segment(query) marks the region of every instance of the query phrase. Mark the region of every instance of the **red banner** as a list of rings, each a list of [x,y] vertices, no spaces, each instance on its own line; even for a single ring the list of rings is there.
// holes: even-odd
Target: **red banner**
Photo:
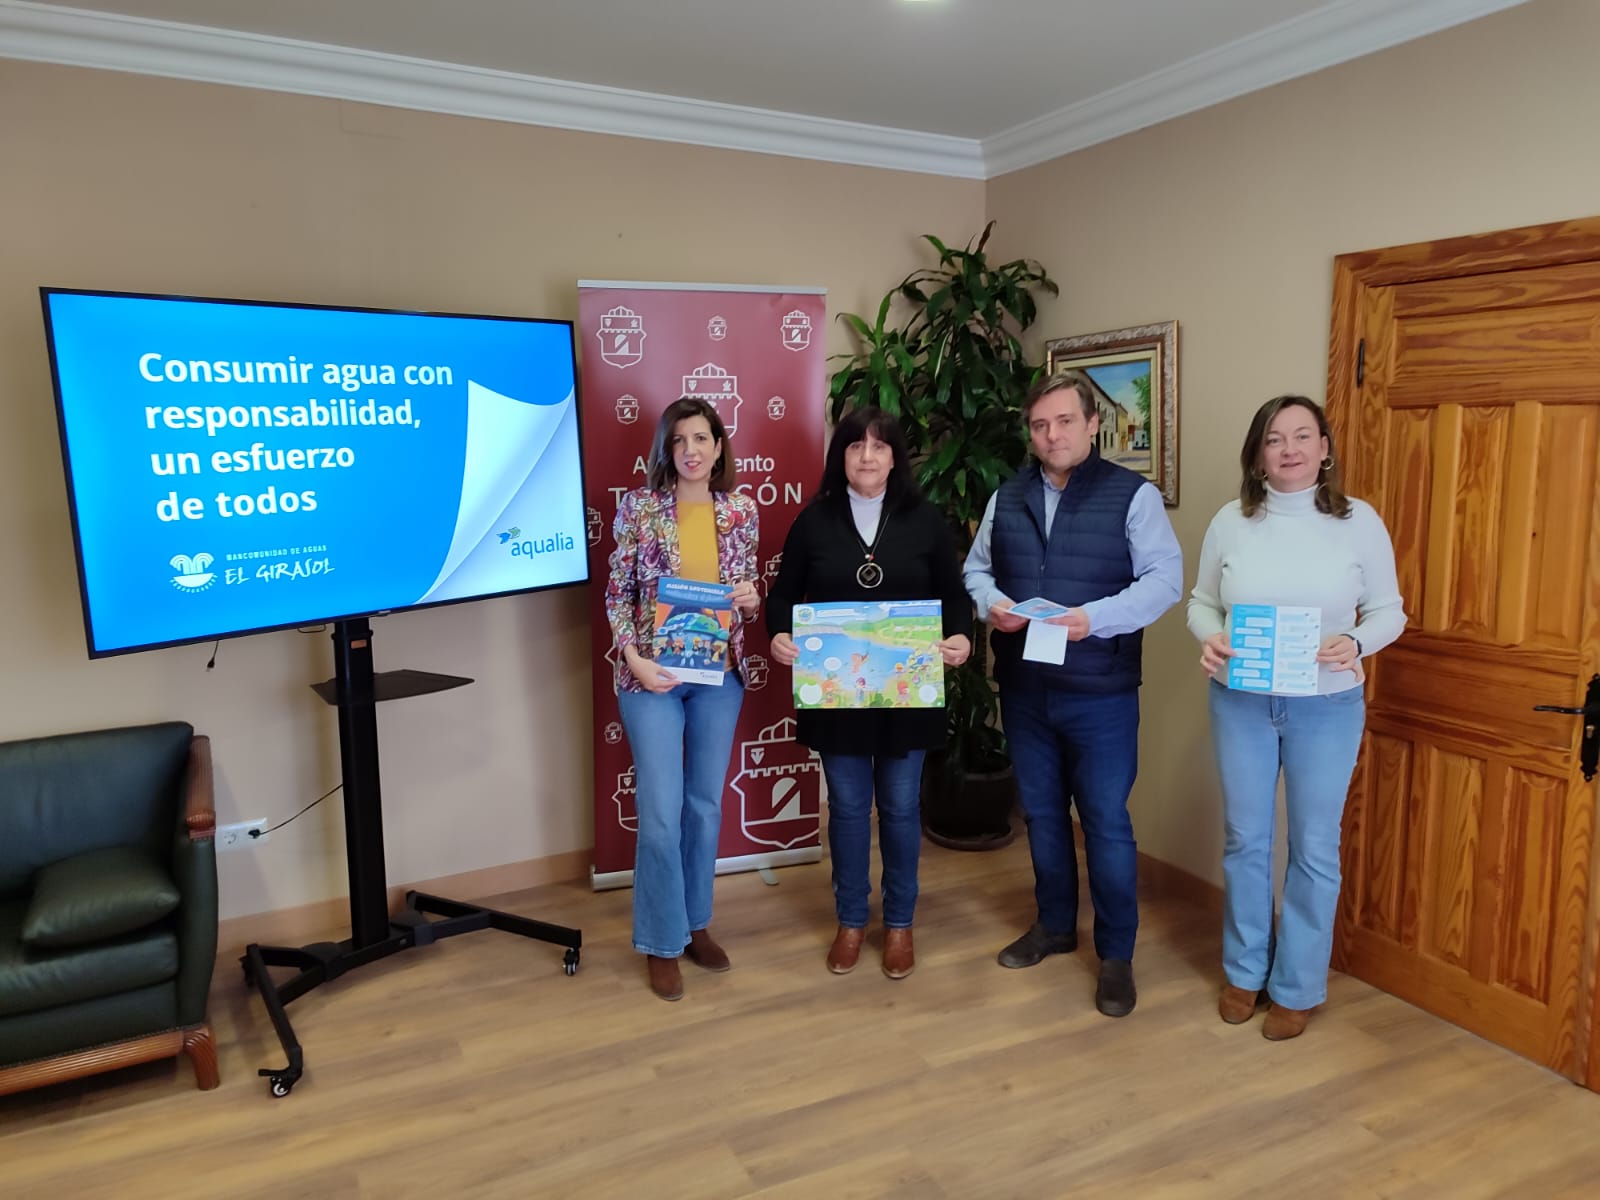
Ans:
[[[822,344],[826,302],[823,292],[717,286],[580,281],[581,402],[591,579],[590,593],[594,687],[595,837],[594,883],[597,888],[631,884],[637,823],[633,764],[613,690],[615,649],[603,602],[616,508],[623,493],[643,485],[650,442],[661,411],[683,395],[702,396],[718,408],[736,459],[738,487],[759,504],[763,595],[775,576],[789,526],[816,486],[824,451],[825,357]],[[746,633],[750,668],[724,799],[718,872],[820,860],[821,769],[817,756],[796,742],[788,671],[773,670],[763,621]]]

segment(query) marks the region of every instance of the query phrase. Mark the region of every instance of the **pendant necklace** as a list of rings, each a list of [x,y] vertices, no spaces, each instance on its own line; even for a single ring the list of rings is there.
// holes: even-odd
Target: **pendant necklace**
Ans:
[[[852,529],[866,559],[857,569],[856,578],[859,585],[868,589],[876,588],[882,583],[884,576],[883,568],[875,560],[875,552],[888,522],[888,511],[884,510],[876,535],[869,546],[852,524]]]

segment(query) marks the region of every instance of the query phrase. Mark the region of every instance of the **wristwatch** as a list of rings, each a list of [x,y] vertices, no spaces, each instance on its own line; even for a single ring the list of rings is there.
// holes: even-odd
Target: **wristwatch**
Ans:
[[[1355,644],[1357,658],[1363,657],[1363,651],[1362,644],[1359,639],[1352,633],[1345,634]]]

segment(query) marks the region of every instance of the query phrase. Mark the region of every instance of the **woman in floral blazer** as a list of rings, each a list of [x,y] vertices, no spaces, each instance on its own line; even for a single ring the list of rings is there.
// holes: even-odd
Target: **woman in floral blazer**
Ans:
[[[643,657],[650,658],[658,579],[678,576],[681,569],[676,517],[677,496],[645,487],[626,493],[620,502],[614,528],[617,548],[610,558],[611,571],[605,594],[607,614],[619,652],[613,677],[616,692],[645,690],[626,664],[622,650],[635,645]],[[741,492],[713,492],[719,564],[722,568],[720,582],[753,581],[760,576],[757,561],[757,510],[753,501]],[[745,630],[750,621],[736,618],[730,633],[730,655],[742,679],[746,673]]]
[[[715,972],[729,969],[728,956],[709,934],[721,801],[746,674],[745,627],[759,611],[758,516],[753,500],[734,491],[733,452],[716,409],[701,398],[683,398],[668,406],[656,428],[647,467],[647,486],[627,493],[618,505],[605,601],[618,652],[615,682],[620,712],[634,758],[638,825],[634,881],[634,949],[646,955],[650,987],[662,999],[675,1000],[683,995],[679,956]],[[653,639],[658,583],[668,576],[730,585],[734,610],[725,673],[720,684],[685,683],[654,661]]]

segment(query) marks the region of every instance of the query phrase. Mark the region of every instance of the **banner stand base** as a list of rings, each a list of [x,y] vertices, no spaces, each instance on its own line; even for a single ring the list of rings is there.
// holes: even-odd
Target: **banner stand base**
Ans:
[[[716,874],[721,875],[747,872],[768,868],[818,863],[822,858],[822,847],[818,845],[806,847],[719,859],[716,864]],[[592,887],[596,891],[612,890],[632,886],[634,870],[600,872],[591,868]]]

